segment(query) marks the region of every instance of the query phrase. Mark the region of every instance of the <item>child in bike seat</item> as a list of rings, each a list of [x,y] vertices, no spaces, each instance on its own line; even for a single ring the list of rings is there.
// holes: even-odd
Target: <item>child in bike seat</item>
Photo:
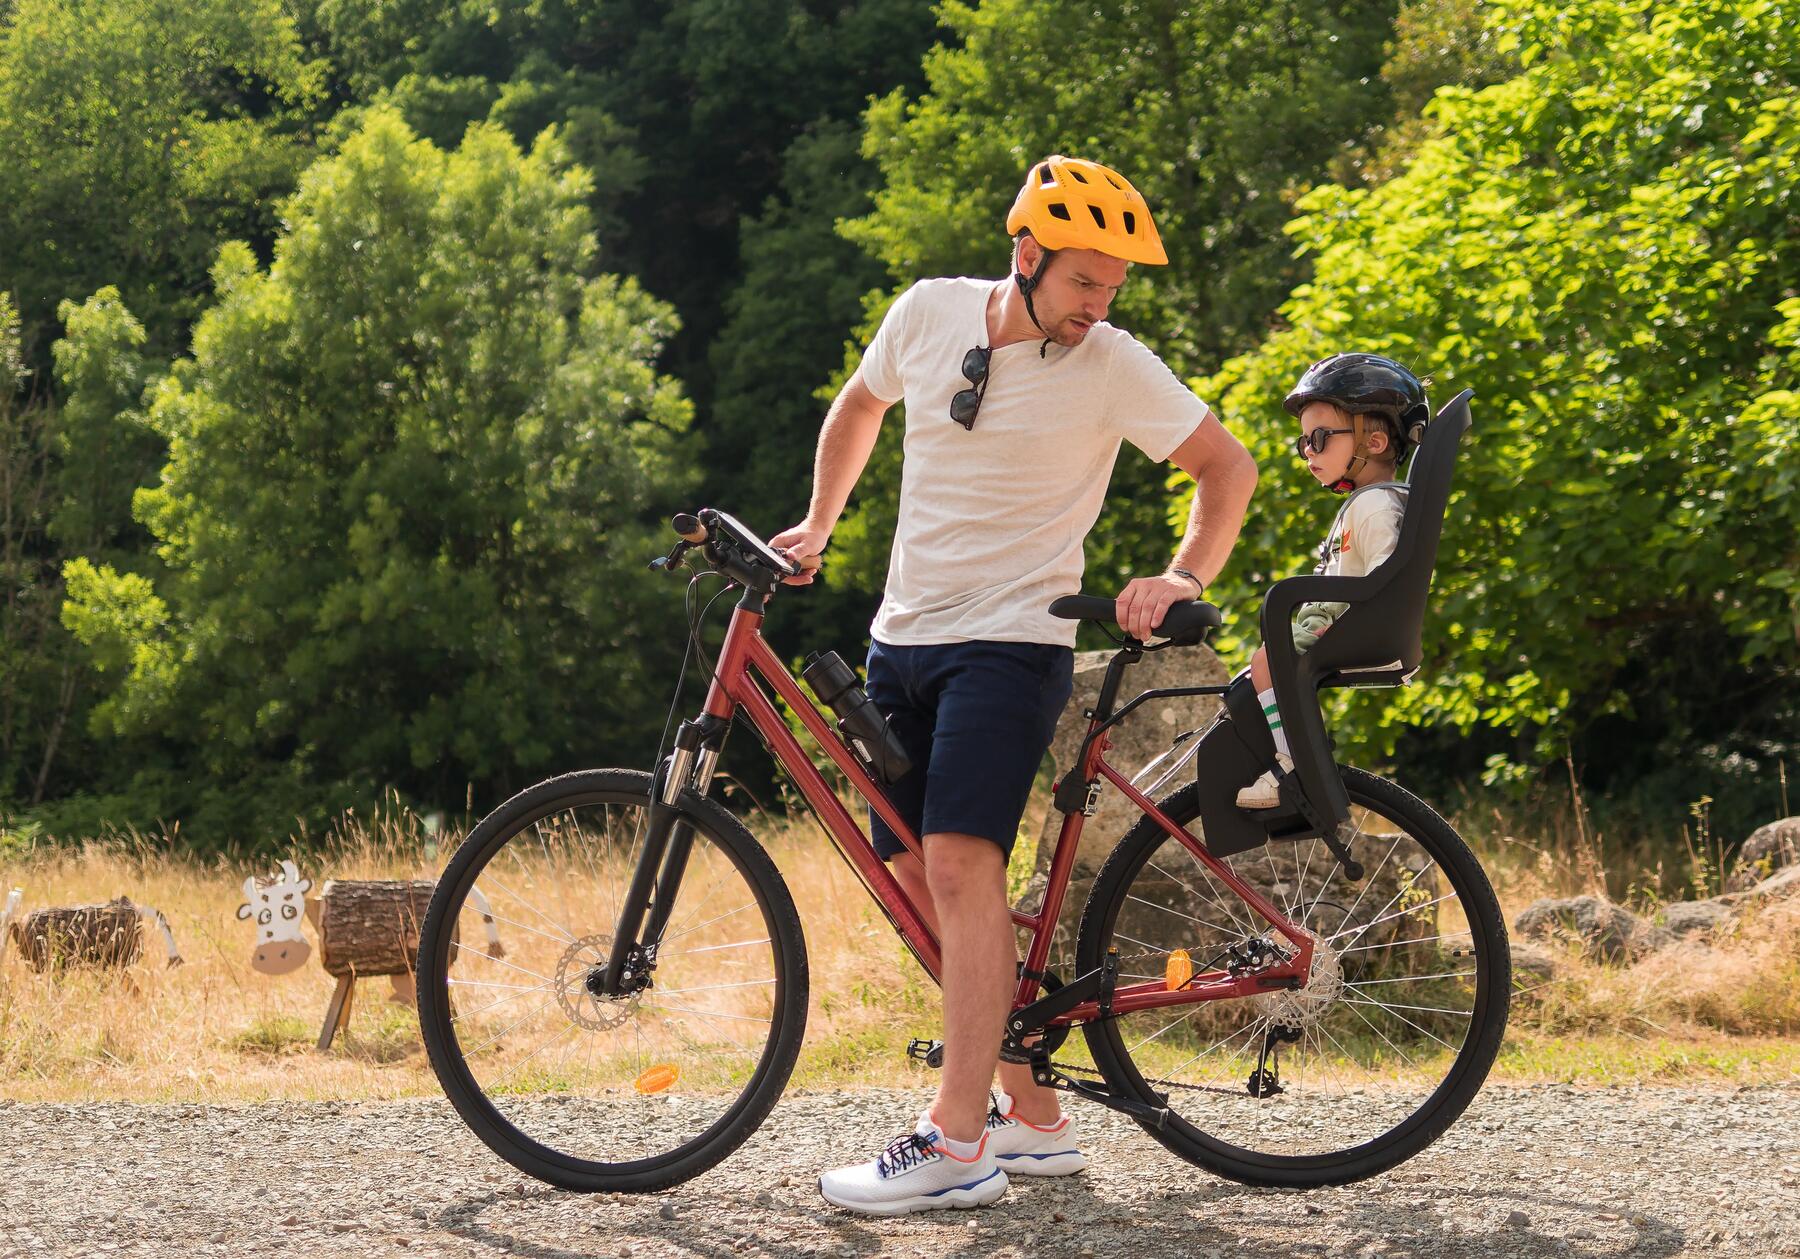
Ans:
[[[1321,575],[1361,576],[1370,573],[1392,554],[1397,544],[1408,487],[1394,478],[1416,430],[1430,415],[1424,383],[1399,362],[1378,354],[1335,354],[1309,366],[1285,400],[1286,410],[1300,421],[1301,434],[1294,448],[1320,483],[1347,497],[1321,546],[1315,572]],[[1252,678],[1275,743],[1278,763],[1285,774],[1293,769],[1293,761],[1277,706],[1265,648],[1259,646],[1251,661]],[[1298,608],[1293,627],[1294,645],[1301,653],[1312,647],[1349,605],[1314,601]],[[1237,793],[1236,804],[1244,809],[1269,809],[1281,803],[1276,777],[1270,770]]]

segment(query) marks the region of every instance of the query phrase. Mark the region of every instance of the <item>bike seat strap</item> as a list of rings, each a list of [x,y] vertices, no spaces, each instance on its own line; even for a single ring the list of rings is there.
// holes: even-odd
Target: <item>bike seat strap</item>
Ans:
[[[1168,610],[1155,633],[1173,643],[1180,645],[1197,645],[1205,642],[1212,632],[1222,625],[1222,617],[1218,607],[1203,601],[1192,600],[1175,603]],[[1082,595],[1059,596],[1049,607],[1050,614],[1061,619],[1097,621],[1117,626],[1117,605],[1114,599]]]

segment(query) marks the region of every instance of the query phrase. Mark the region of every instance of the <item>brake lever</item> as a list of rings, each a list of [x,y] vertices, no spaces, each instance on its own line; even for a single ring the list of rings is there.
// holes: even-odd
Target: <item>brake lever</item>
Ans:
[[[686,553],[692,549],[692,544],[684,540],[678,540],[667,555],[655,558],[647,566],[650,571],[666,572],[682,566]]]

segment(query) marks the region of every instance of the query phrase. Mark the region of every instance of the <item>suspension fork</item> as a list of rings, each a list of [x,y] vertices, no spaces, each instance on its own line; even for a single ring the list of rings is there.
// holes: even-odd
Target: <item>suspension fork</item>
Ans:
[[[639,991],[668,923],[691,853],[694,835],[691,825],[681,818],[677,805],[682,791],[690,788],[703,796],[710,786],[730,720],[709,715],[682,723],[677,732],[672,753],[660,764],[653,782],[646,835],[617,921],[599,995],[621,997],[626,968],[638,957],[629,991]]]

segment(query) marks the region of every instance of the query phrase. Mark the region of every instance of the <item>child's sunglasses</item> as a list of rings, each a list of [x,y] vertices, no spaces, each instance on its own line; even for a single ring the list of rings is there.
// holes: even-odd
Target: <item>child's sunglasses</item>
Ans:
[[[962,364],[962,373],[970,382],[972,387],[955,393],[950,404],[950,414],[952,419],[967,430],[971,430],[984,397],[989,371],[990,347],[979,346],[968,350]]]
[[[1294,449],[1299,457],[1306,458],[1309,453],[1322,455],[1332,436],[1353,433],[1355,429],[1347,428],[1328,428],[1320,425],[1295,440]]]

